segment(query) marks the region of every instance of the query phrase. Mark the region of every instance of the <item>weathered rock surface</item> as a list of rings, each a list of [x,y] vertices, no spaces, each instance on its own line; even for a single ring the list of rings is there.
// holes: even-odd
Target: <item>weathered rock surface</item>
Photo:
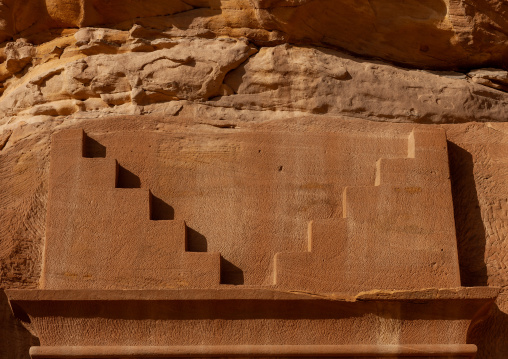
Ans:
[[[471,78],[473,82],[477,83],[500,90],[508,93],[508,71],[497,69],[486,69],[479,69],[471,71],[467,75]]]
[[[31,116],[36,115],[68,115],[81,110],[107,108],[128,103],[144,106],[150,103],[184,99],[189,100],[204,100],[221,94],[221,84],[226,73],[237,66],[256,50],[244,41],[229,39],[212,40],[198,39],[155,42],[162,49],[148,52],[131,52],[120,54],[104,54],[85,56],[76,56],[49,63],[42,64],[21,79],[18,86],[12,86],[5,92],[0,101],[0,109],[7,115],[27,114]],[[96,32],[85,29],[75,34],[79,51],[88,54],[105,50],[111,44]],[[205,47],[208,52],[202,52]]]
[[[508,95],[505,91],[505,72],[501,70],[475,70],[466,75],[458,72],[434,72],[397,67],[380,61],[367,61],[329,49],[281,45],[257,49],[248,41],[229,38],[212,39],[194,38],[178,38],[151,36],[148,29],[135,25],[129,31],[89,28],[83,28],[73,34],[36,47],[22,41],[7,44],[6,51],[4,91],[0,99],[0,109],[9,121],[28,120],[33,116],[63,116],[86,112],[127,114],[159,112],[172,114],[184,107],[206,106],[214,111],[226,111],[233,115],[239,110],[245,110],[344,115],[378,121],[433,123],[452,123],[472,121],[504,122],[508,114]]]
[[[508,228],[508,164],[508,128],[505,124],[487,124],[449,125],[445,126],[449,143],[449,153],[451,170],[452,190],[454,194],[454,205],[462,283],[466,286],[491,285],[501,286],[505,291],[498,297],[496,305],[491,311],[489,318],[470,333],[471,342],[479,346],[478,358],[502,358],[508,350],[508,343],[497,335],[506,336],[508,332],[508,297],[506,293],[508,274],[506,267]]]
[[[263,24],[271,25],[285,33],[292,39],[305,39],[346,49],[358,54],[380,57],[387,60],[421,66],[447,68],[451,66],[464,67],[476,66],[480,63],[489,62],[500,64],[506,51],[506,15],[508,5],[502,1],[491,1],[471,2],[448,0],[435,0],[398,2],[382,0],[342,1],[326,0],[318,2],[314,1],[269,1],[259,0],[253,2],[260,8],[258,16]],[[487,54],[485,43],[492,54]]]
[[[260,132],[260,139],[290,143],[294,132],[310,130],[331,134],[353,129],[366,136],[397,134],[416,128],[443,127],[447,135],[461,280],[463,286],[497,285],[504,288],[487,320],[471,330],[469,342],[479,345],[478,359],[504,359],[508,350],[505,338],[508,334],[508,246],[508,162],[508,4],[501,0],[434,0],[397,2],[388,0],[160,0],[156,1],[38,0],[0,0],[0,57],[0,281],[0,288],[35,288],[39,286],[46,229],[50,136],[61,129],[80,128],[105,139],[118,131],[131,131],[131,142],[146,140],[140,133],[171,133],[167,148],[181,148],[179,166],[190,172],[189,182],[203,177],[212,159],[220,162],[220,154],[238,152],[232,141],[214,142],[219,133],[237,135],[240,130]],[[9,347],[7,357],[22,358],[38,340],[15,322],[4,298],[0,302],[0,345],[0,352]],[[312,204],[305,210],[314,211],[334,190],[310,187],[308,196],[297,199]],[[288,222],[306,215],[304,210],[287,205]],[[246,207],[252,212],[256,209],[240,201],[228,214],[231,221]],[[232,282],[239,275],[237,266],[224,262]],[[267,273],[244,276],[252,283],[263,283]],[[217,194],[220,182],[213,182],[213,188],[203,188],[203,193]],[[202,249],[202,236],[194,232],[195,249]],[[330,201],[320,213],[324,216],[338,204]],[[283,236],[296,228],[289,227],[271,231]],[[214,198],[221,203],[220,211],[229,205],[225,198]],[[206,208],[201,208],[202,222],[196,221],[205,228]],[[140,172],[147,166],[143,161],[133,162]],[[245,249],[231,247],[231,258]],[[254,266],[254,259],[245,256],[245,263]],[[298,156],[298,151],[287,151],[284,156]]]
[[[222,132],[234,137],[239,127],[247,131],[268,131],[273,135],[287,131],[321,131],[331,134],[353,129],[364,136],[369,133],[399,133],[409,131],[415,124],[393,124],[369,123],[358,119],[328,118],[319,115],[291,120],[262,123],[237,121],[227,122],[204,116],[193,121],[180,115],[157,117],[148,115],[141,117],[116,117],[88,120],[61,116],[58,120],[11,126],[12,130],[4,133],[4,146],[2,152],[2,223],[6,223],[2,228],[2,270],[1,285],[8,288],[37,287],[40,274],[41,257],[45,228],[45,210],[47,202],[50,134],[63,128],[82,127],[102,139],[112,138],[114,131],[130,131],[133,140],[142,138],[141,130],[155,133],[170,131],[177,137],[189,133],[201,134],[201,141],[192,141],[187,137],[166,144],[175,150],[185,143],[180,155],[187,159],[179,162],[180,168],[200,168],[205,171],[211,160],[223,153],[234,153],[235,147],[229,147],[227,142],[218,147],[210,145]],[[449,142],[451,174],[462,284],[467,286],[492,285],[506,286],[508,274],[504,265],[506,229],[506,199],[508,195],[506,187],[506,150],[508,143],[508,129],[504,123],[444,125]],[[480,344],[479,358],[498,358],[497,353],[505,349],[504,340],[494,339],[505,335],[508,324],[506,320],[505,303],[502,294],[489,319],[471,333],[471,342]],[[140,162],[130,169],[141,174],[145,165]],[[31,336],[27,333],[18,340],[30,344]],[[201,248],[199,232],[194,238],[196,249]],[[231,280],[235,280],[235,266],[230,266]],[[14,332],[5,337],[5,341],[13,338]],[[288,217],[295,208],[289,207]],[[419,129],[430,125],[417,125]],[[249,115],[255,119],[255,112]],[[308,188],[313,192],[319,189]],[[127,156],[123,161],[130,161]]]
[[[505,93],[472,83],[463,74],[455,73],[431,72],[398,68],[385,63],[364,61],[333,51],[322,49],[292,47],[284,45],[270,48],[263,48],[237,69],[228,74],[224,82],[236,93],[231,96],[225,96],[217,101],[217,105],[264,110],[296,110],[315,113],[344,114],[381,121],[386,120],[401,122],[463,122],[472,120],[481,121],[504,121],[508,114],[508,97]]]
[[[0,27],[0,40],[4,41],[19,34],[32,36],[50,28],[82,27],[129,22],[144,23],[153,28],[187,30],[196,33],[238,37],[244,36],[259,44],[274,44],[283,42],[320,44],[345,49],[354,53],[411,65],[443,69],[506,65],[505,57],[508,51],[507,22],[508,4],[500,0],[465,1],[451,0],[412,0],[401,3],[388,0],[312,0],[291,1],[285,0],[207,0],[110,1],[103,3],[96,0],[61,0],[16,2],[12,0],[3,0],[0,12],[3,21]]]

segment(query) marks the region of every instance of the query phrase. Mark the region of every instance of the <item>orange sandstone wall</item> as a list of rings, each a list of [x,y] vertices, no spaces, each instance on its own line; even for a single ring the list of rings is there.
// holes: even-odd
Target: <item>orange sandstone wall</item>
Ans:
[[[224,279],[231,284],[262,284],[271,269],[271,258],[259,256],[265,271],[247,274],[241,270],[251,266],[243,229],[232,224],[242,215],[255,216],[267,208],[256,208],[256,193],[268,185],[277,186],[285,170],[297,178],[313,163],[303,149],[339,151],[340,133],[356,133],[373,140],[350,147],[357,153],[348,165],[373,176],[360,181],[373,181],[374,169],[360,170],[378,138],[394,139],[393,156],[404,150],[396,142],[413,129],[442,129],[446,132],[461,284],[465,286],[508,286],[508,64],[508,4],[498,0],[475,1],[435,0],[398,2],[391,0],[351,1],[228,0],[100,1],[31,0],[26,2],[0,1],[0,134],[0,288],[39,288],[46,231],[51,135],[63,129],[82,128],[94,139],[112,151],[159,136],[172,138],[157,147],[159,159],[177,169],[189,171],[187,180],[203,184],[202,192],[185,199],[185,183],[175,190],[180,196],[172,204],[175,218],[196,216],[190,243],[199,251],[205,245],[227,248]],[[284,237],[289,247],[306,247],[302,235],[309,217],[330,217],[341,203],[333,188],[309,187],[296,199],[287,190],[272,200],[270,210],[288,216],[263,217],[271,222],[259,232],[260,241],[269,233]],[[478,358],[504,359],[508,354],[508,293],[503,290],[488,318],[470,333],[470,342],[479,346]],[[28,358],[28,347],[38,341],[13,318],[3,293],[0,299],[0,357]],[[264,169],[265,177],[239,172],[221,160],[223,155],[242,155],[253,143],[267,149],[275,143],[286,146],[286,151],[269,155],[273,166]],[[123,158],[125,187],[150,181],[145,165],[134,156]],[[245,195],[228,211],[227,200],[215,198],[222,184],[217,179],[226,180],[231,188],[247,188]],[[216,227],[205,225],[207,217],[217,221]],[[168,213],[167,203],[160,201],[161,213]],[[220,231],[227,231],[226,242],[220,242]],[[159,183],[175,186],[170,178]],[[114,139],[121,132],[124,144]],[[237,177],[223,176],[230,171]],[[293,226],[300,219],[302,228]],[[91,150],[102,151],[98,144]]]

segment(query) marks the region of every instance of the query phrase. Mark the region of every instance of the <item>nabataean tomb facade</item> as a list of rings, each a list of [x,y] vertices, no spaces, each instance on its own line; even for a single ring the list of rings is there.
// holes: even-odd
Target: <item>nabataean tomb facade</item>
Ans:
[[[0,359],[199,358],[451,358],[503,359],[508,357],[508,105],[508,5],[507,1],[394,0],[44,0],[1,0],[0,5],[0,213]]]

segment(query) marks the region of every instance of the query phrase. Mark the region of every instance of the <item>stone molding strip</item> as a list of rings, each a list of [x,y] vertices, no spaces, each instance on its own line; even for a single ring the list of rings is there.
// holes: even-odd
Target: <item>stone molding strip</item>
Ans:
[[[40,339],[40,347],[31,349],[32,358],[165,358],[256,357],[262,358],[317,357],[424,357],[473,358],[476,350],[468,338],[468,332],[484,318],[499,292],[499,288],[479,287],[400,291],[372,290],[351,296],[338,293],[285,292],[281,290],[250,288],[139,290],[6,290],[13,314]]]
[[[468,287],[446,288],[431,288],[415,290],[374,290],[351,295],[340,293],[315,293],[299,291],[288,291],[276,290],[264,287],[253,287],[251,288],[189,289],[143,290],[51,290],[29,289],[10,289],[4,290],[11,303],[52,301],[56,302],[65,301],[129,301],[178,300],[193,301],[212,300],[216,301],[227,300],[325,300],[349,302],[362,301],[410,301],[433,300],[484,300],[488,302],[494,301],[500,291],[500,287]]]
[[[470,344],[440,344],[423,345],[418,345],[261,345],[201,346],[145,346],[141,347],[129,346],[77,346],[31,347],[30,354],[33,359],[82,358],[111,358],[120,356],[124,358],[144,358],[197,357],[203,358],[218,357],[353,357],[370,357],[391,357],[395,356],[422,357],[446,357],[455,356],[465,358],[473,358],[477,351],[477,346]]]

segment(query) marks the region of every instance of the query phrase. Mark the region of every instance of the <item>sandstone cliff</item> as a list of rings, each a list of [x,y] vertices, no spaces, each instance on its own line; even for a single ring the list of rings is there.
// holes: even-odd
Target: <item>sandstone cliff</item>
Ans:
[[[211,135],[244,128],[256,130],[258,125],[277,127],[312,126],[324,132],[350,125],[367,132],[367,121],[384,122],[375,131],[432,126],[444,127],[447,134],[462,284],[466,286],[493,285],[507,287],[508,185],[508,2],[500,0],[413,0],[398,2],[391,0],[131,0],[125,1],[71,0],[2,0],[0,4],[0,151],[0,288],[33,288],[38,287],[45,233],[45,212],[47,204],[50,134],[65,128],[82,127],[99,134],[120,131],[180,131],[183,135],[200,129]],[[472,333],[471,340],[479,346],[478,358],[502,359],[508,352],[508,292],[503,291],[488,320]],[[0,348],[8,348],[8,358],[26,358],[26,346],[37,341],[11,318],[6,302],[2,298],[0,337]]]

